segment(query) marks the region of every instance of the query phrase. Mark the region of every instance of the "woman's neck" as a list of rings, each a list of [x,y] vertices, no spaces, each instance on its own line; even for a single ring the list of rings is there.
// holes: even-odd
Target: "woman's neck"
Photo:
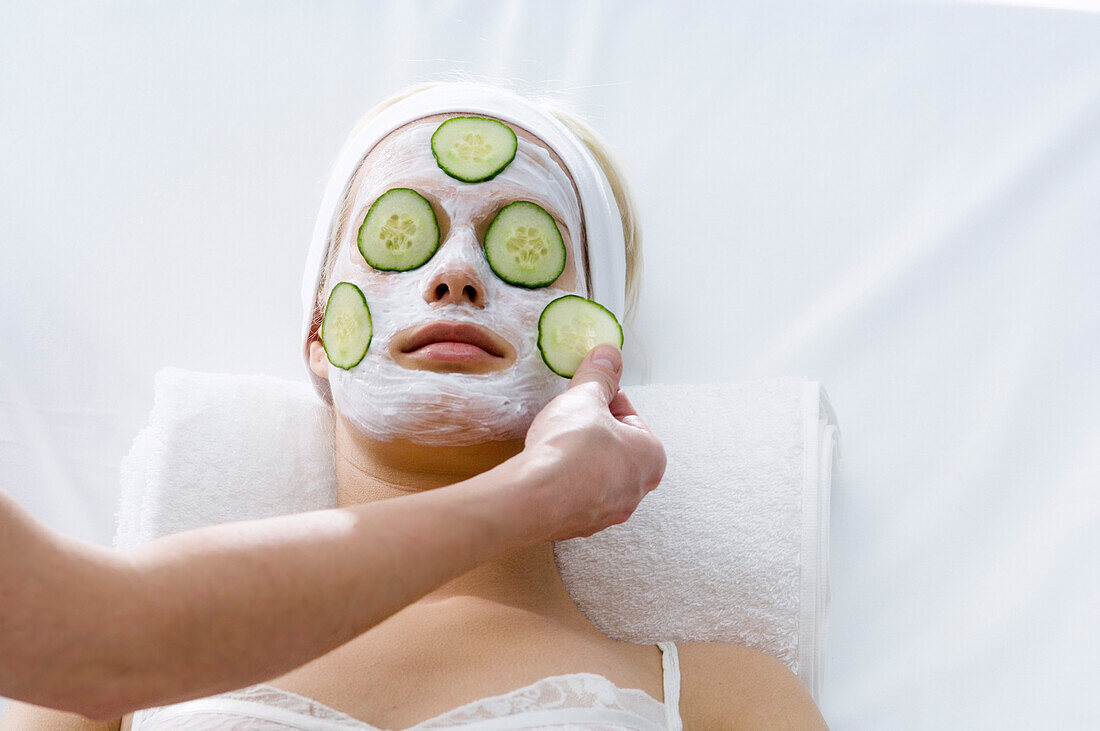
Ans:
[[[402,440],[381,442],[366,437],[336,412],[335,440],[338,505],[344,506],[400,497],[461,482],[491,469],[521,452],[524,446],[524,439],[456,447],[441,447],[417,444]],[[482,564],[424,596],[416,603],[425,605],[447,600],[491,603],[512,607],[557,619],[568,620],[590,626],[566,590],[555,562],[552,542],[542,542],[510,553],[496,560]]]
[[[338,497],[341,505],[354,504],[437,488],[465,480],[489,470],[522,452],[524,439],[486,443],[460,447],[417,444],[406,440],[379,441],[365,436],[337,412],[335,432],[337,467]]]

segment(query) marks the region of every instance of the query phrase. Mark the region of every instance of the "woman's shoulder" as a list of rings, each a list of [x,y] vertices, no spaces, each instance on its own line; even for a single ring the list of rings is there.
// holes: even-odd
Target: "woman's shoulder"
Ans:
[[[780,729],[823,729],[827,727],[811,697],[798,677],[782,662],[758,650],[733,644],[710,642],[677,642],[681,676],[680,709],[685,728],[728,729],[757,728]]]

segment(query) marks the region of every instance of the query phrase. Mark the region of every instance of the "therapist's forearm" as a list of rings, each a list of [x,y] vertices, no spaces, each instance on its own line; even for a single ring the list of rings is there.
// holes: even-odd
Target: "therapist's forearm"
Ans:
[[[546,539],[550,528],[530,503],[530,494],[545,494],[551,471],[519,456],[473,478],[446,488],[352,507],[211,527],[166,537],[126,553],[71,542],[66,548],[68,585],[56,587],[69,605],[43,621],[37,665],[24,665],[26,687],[3,687],[0,692],[40,705],[74,711],[97,719],[116,718],[132,710],[221,692],[275,677],[343,644],[448,581],[501,554]]]

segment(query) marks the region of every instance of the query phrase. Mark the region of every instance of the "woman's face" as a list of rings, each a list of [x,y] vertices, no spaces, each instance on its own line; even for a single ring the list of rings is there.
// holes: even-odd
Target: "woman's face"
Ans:
[[[435,115],[398,128],[372,149],[352,181],[348,225],[344,226],[328,288],[345,281],[357,285],[366,297],[373,325],[373,337],[364,360],[348,371],[313,358],[315,372],[328,376],[335,406],[366,435],[378,439],[403,439],[423,443],[455,445],[522,438],[535,415],[569,384],[544,364],[536,344],[538,319],[547,303],[566,294],[588,295],[583,259],[583,228],[579,202],[571,177],[551,150],[524,130],[509,124],[518,136],[517,157],[491,181],[465,184],[440,170],[430,148],[430,136],[449,115]],[[517,200],[534,201],[554,217],[566,248],[565,270],[551,285],[531,290],[504,282],[490,269],[482,247],[486,230],[499,209]],[[398,187],[414,189],[432,205],[440,229],[440,247],[426,264],[414,270],[398,272],[376,270],[365,261],[357,246],[357,234],[371,204],[386,191]],[[438,345],[413,350],[412,338],[421,327],[433,323],[464,324],[478,327],[495,347],[468,360],[445,357]]]

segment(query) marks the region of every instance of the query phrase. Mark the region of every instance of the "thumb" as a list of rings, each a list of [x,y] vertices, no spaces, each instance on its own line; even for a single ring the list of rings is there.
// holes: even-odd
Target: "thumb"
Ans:
[[[622,355],[618,348],[613,345],[604,343],[598,345],[590,350],[575,372],[568,387],[571,389],[582,383],[595,382],[600,384],[604,403],[608,404],[613,400],[619,389],[619,385],[622,369]]]

